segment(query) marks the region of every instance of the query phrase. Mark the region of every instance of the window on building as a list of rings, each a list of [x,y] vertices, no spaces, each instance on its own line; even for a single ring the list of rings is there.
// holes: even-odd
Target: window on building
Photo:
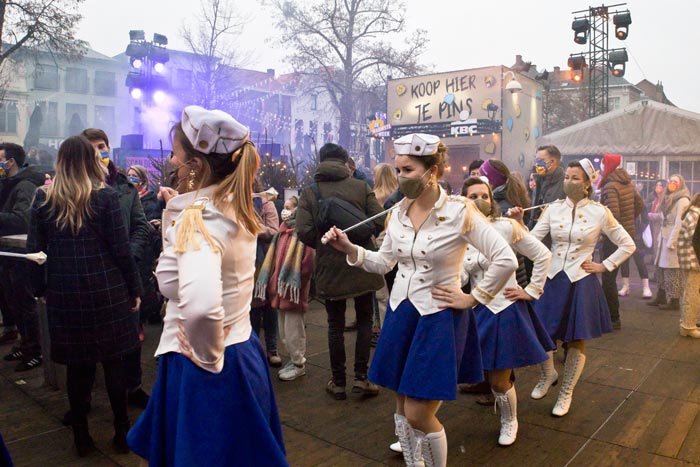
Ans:
[[[94,92],[96,95],[107,96],[113,96],[116,94],[115,79],[115,73],[111,72],[103,71],[95,71],[94,88]]]
[[[669,161],[668,170],[668,175],[667,179],[674,174],[681,174],[685,180],[688,190],[692,193],[696,193],[700,192],[700,162],[694,161]]]
[[[620,97],[610,97],[608,100],[608,107],[610,111],[620,108],[620,105],[621,101]]]
[[[87,105],[81,104],[73,104],[67,103],[66,107],[64,124],[65,126],[65,136],[71,136],[79,134],[87,127]]]
[[[318,122],[316,121],[310,121],[309,124],[309,136],[315,141],[317,141],[318,129]]]
[[[626,158],[623,162],[623,168],[628,171],[632,179],[632,181],[642,197],[646,202],[653,193],[657,181],[660,177],[660,161],[633,161]]]
[[[78,68],[66,68],[66,74],[65,87],[67,92],[86,94],[88,93],[88,74],[86,69]]]
[[[108,136],[116,134],[115,121],[115,108],[110,106],[95,106],[95,127],[98,128],[103,129]]]
[[[313,94],[309,97],[311,97],[311,110],[318,110],[318,96],[317,94]]]
[[[0,133],[17,134],[17,101],[4,100],[0,105]]]
[[[34,80],[34,86],[36,89],[55,90],[59,90],[59,74],[57,66],[45,65],[37,65]]]
[[[59,135],[58,104],[57,102],[42,101],[37,103],[41,110],[42,122],[40,132],[40,136],[45,137],[58,137]]]

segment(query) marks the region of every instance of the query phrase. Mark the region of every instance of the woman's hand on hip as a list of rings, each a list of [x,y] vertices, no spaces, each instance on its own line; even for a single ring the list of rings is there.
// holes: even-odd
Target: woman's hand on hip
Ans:
[[[467,309],[472,308],[478,304],[478,303],[471,294],[466,294],[457,286],[437,285],[432,291],[433,298],[439,302],[440,307],[459,309]]]

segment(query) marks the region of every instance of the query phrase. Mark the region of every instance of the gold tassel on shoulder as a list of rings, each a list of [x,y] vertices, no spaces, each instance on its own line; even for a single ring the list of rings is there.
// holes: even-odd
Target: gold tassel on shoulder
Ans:
[[[479,216],[482,218],[486,218],[476,207],[473,201],[466,198],[462,198],[465,206],[465,210],[464,221],[462,227],[462,233],[465,234],[473,229],[474,225],[473,218],[474,220],[474,216]]]
[[[206,204],[209,200],[208,198],[202,198],[196,200],[192,205],[187,207],[182,215],[177,231],[174,252],[177,254],[185,253],[188,249],[197,250],[201,249],[195,234],[200,233],[216,254],[220,252],[204,223],[203,218],[203,214]]]

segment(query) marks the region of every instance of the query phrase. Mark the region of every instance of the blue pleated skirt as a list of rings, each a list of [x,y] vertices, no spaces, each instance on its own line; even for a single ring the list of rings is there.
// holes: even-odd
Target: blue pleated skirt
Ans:
[[[0,433],[0,466],[7,467],[12,467],[13,463],[9,453],[3,439]]]
[[[201,369],[181,354],[173,352],[161,356],[158,365],[158,376],[147,407],[128,435],[128,443],[132,451],[148,461],[150,467],[167,466],[237,466],[287,466],[278,412],[263,349],[256,335],[252,334],[248,341],[226,347],[222,373],[214,374]]]
[[[600,283],[595,275],[591,274],[574,283],[570,281],[566,273],[561,271],[553,279],[547,279],[542,297],[534,303],[534,309],[552,339],[567,342],[592,339],[613,331],[608,306]]]
[[[447,309],[422,317],[409,300],[403,300],[394,312],[388,305],[386,316],[368,374],[369,379],[375,383],[412,398],[428,400],[455,400],[457,383],[476,383],[483,380],[483,372],[478,333],[472,310],[459,310]]]
[[[484,370],[511,369],[537,364],[547,360],[548,356],[546,352],[555,349],[555,345],[552,341],[543,325],[532,308],[529,302],[519,300],[497,314],[492,313],[486,306],[479,304],[474,310],[481,346]]]

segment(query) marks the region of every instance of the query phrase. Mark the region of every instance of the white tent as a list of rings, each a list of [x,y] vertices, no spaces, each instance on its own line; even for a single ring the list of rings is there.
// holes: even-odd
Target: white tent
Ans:
[[[614,153],[623,155],[628,160],[646,156],[658,157],[691,156],[700,160],[700,114],[652,101],[643,100],[541,137],[537,141],[538,145],[555,144],[565,156],[575,156],[598,155],[605,153]]]

